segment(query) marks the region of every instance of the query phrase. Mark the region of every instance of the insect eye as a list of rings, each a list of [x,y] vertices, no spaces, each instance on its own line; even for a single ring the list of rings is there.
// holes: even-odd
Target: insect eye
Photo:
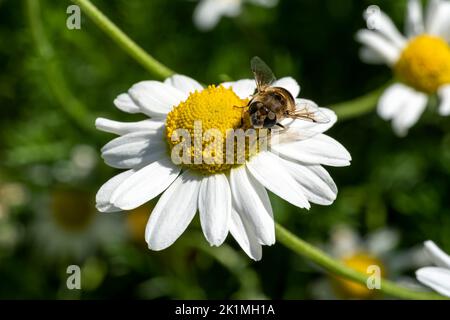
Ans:
[[[249,110],[250,114],[252,114],[258,111],[258,108],[257,103],[252,103],[251,105],[250,103]]]
[[[271,119],[268,117],[266,117],[264,121],[263,127],[266,128],[270,128],[276,125],[277,121],[276,117],[272,119]]]

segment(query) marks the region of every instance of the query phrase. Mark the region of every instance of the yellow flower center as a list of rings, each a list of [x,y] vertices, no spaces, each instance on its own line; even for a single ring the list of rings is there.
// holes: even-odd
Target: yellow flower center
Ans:
[[[233,91],[222,86],[209,86],[200,92],[196,91],[190,94],[186,101],[182,102],[169,113],[166,120],[166,136],[171,152],[173,162],[203,173],[214,173],[226,171],[236,164],[237,151],[238,145],[233,146],[231,156],[234,161],[227,161],[229,154],[227,154],[227,140],[233,132],[241,127],[243,114],[248,103],[248,99],[240,99]],[[251,155],[246,144],[244,154],[245,160]],[[173,156],[179,156],[181,160],[175,161]]]
[[[351,299],[367,299],[374,298],[380,291],[376,289],[369,289],[368,286],[340,277],[334,277],[333,286],[339,296]],[[351,268],[362,273],[367,274],[367,277],[373,276],[377,276],[371,268],[372,265],[379,268],[380,272],[379,276],[384,276],[385,271],[381,261],[375,257],[369,254],[362,252],[360,252],[353,255],[341,259],[342,263]]]
[[[445,84],[450,84],[450,48],[443,38],[428,35],[421,35],[411,39],[403,51],[398,61],[394,67],[394,69],[399,78],[407,84],[420,91],[431,94],[436,92],[438,88]]]

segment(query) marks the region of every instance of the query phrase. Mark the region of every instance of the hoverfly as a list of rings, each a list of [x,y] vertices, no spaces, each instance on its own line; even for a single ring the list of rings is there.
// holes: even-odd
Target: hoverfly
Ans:
[[[317,123],[328,123],[329,119],[315,104],[307,100],[303,100],[303,102],[297,103],[291,93],[287,90],[281,87],[272,86],[276,79],[271,69],[258,57],[251,58],[251,67],[256,83],[256,90],[248,104],[248,108],[244,113],[244,119],[243,117],[244,127],[247,126],[257,129],[264,128],[272,129],[275,125],[284,128],[281,121],[287,118],[296,119],[300,119]]]

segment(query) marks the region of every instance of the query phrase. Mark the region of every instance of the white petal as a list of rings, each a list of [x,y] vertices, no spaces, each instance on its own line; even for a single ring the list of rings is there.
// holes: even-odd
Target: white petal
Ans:
[[[420,0],[408,0],[408,7],[406,23],[406,32],[409,37],[415,36],[423,33],[425,29],[424,25],[422,5]]]
[[[269,198],[265,189],[247,173],[244,166],[240,166],[240,167],[232,169],[230,173],[230,183],[233,201],[233,206],[239,214],[252,224],[253,230],[262,244],[271,245],[275,242],[275,230],[272,210]]]
[[[119,146],[126,146],[131,143],[138,141],[142,141],[159,142],[164,141],[163,138],[164,130],[161,129],[154,132],[137,132],[129,133],[119,137],[115,138],[107,143],[106,145],[102,147],[101,151],[104,152]]]
[[[294,205],[301,208],[305,208],[309,209],[310,205],[304,193],[301,185],[292,177],[291,172],[287,170],[285,166],[284,167],[281,159],[270,152],[264,151],[255,156],[246,164],[253,177],[266,188],[280,197]]]
[[[362,61],[369,64],[382,64],[386,63],[386,59],[381,55],[377,52],[369,47],[361,47],[359,51],[359,56]]]
[[[174,106],[185,100],[186,94],[168,84],[156,81],[142,81],[132,86],[129,91],[129,95],[139,104],[142,112],[152,117],[161,118],[165,118],[168,112],[170,112]]]
[[[380,98],[378,104],[378,108],[377,110],[380,117],[386,120],[390,120],[401,110],[403,106],[410,96],[414,91],[409,87],[400,83],[392,84],[388,89],[387,88]]]
[[[229,221],[231,213],[231,192],[227,177],[223,174],[216,174],[203,177],[201,184],[198,202],[201,226],[204,234],[209,243],[214,246],[220,246],[227,236],[229,229]]]
[[[101,131],[115,134],[119,135],[123,135],[134,132],[144,131],[148,132],[150,131],[152,132],[162,128],[164,126],[164,122],[150,119],[140,121],[136,122],[123,122],[115,121],[103,118],[97,118],[95,124],[97,129]]]
[[[230,232],[235,239],[247,255],[251,258],[256,261],[260,260],[262,256],[262,247],[258,240],[254,231],[249,222],[245,218],[241,216],[232,208],[229,227]]]
[[[449,116],[450,114],[450,85],[445,85],[447,86],[443,86],[438,90],[438,94],[441,100],[439,108],[439,114],[443,116]]]
[[[157,196],[169,186],[176,178],[180,172],[181,168],[173,164],[169,157],[156,161],[139,170],[125,180],[114,192],[111,197],[110,202],[117,207],[126,210],[131,210],[143,204]]]
[[[233,17],[238,15],[241,11],[241,1],[215,0],[202,0],[195,9],[193,16],[194,22],[199,29],[205,31],[213,29],[217,24],[222,16],[226,16]]]
[[[373,26],[374,30],[375,30],[387,40],[394,45],[399,49],[403,48],[406,44],[407,41],[404,36],[400,33],[390,17],[383,12],[381,10],[380,12],[366,16],[369,25]]]
[[[143,165],[154,161],[167,154],[167,145],[163,140],[161,136],[162,132],[149,133],[145,132],[137,132],[133,133],[130,133],[112,140],[101,149],[102,153],[102,157],[108,165],[117,168],[131,168]]]
[[[428,3],[428,5],[426,11],[425,20],[425,24],[426,32],[430,33],[431,28],[430,28],[432,23],[434,23],[434,21],[433,21],[438,11],[441,4],[442,0],[429,0]]]
[[[356,39],[360,42],[368,47],[378,54],[379,56],[384,58],[386,65],[393,66],[397,62],[401,52],[401,50],[389,41],[380,35],[373,31],[365,30],[360,30],[356,35]]]
[[[191,78],[184,75],[178,75],[178,74],[167,78],[163,83],[168,84],[184,93],[185,95],[185,99],[187,98],[189,94],[195,92],[195,91],[199,91],[199,92],[203,90],[203,87],[195,80]]]
[[[426,107],[428,100],[428,96],[422,92],[413,91],[408,97],[404,104],[394,117],[392,123],[393,128],[395,133],[400,136],[405,136],[410,128],[416,123],[424,111]]]
[[[446,1],[435,1],[431,0],[429,4],[427,15],[426,24],[426,29],[427,33],[443,37],[448,41],[450,41],[450,2]]]
[[[287,143],[272,146],[272,152],[276,153],[293,160],[309,164],[319,164],[339,167],[342,166],[350,166],[351,156],[347,150],[338,142],[329,136],[322,134],[318,134],[313,137],[306,140]]]
[[[314,166],[307,166],[282,159],[283,164],[290,173],[293,178],[302,186],[303,192],[308,200],[311,202],[322,205],[331,205],[336,198],[337,192],[337,188],[332,178],[324,168],[318,165]]]
[[[380,256],[388,254],[398,246],[400,239],[399,234],[396,230],[385,228],[376,231],[368,235],[367,240],[367,245],[369,252],[377,256]]]
[[[273,86],[277,87],[281,87],[289,91],[295,99],[299,94],[300,92],[300,87],[296,80],[291,77],[285,77],[274,81]]]
[[[141,111],[139,106],[132,99],[127,93],[123,93],[118,96],[113,102],[116,107],[121,110],[125,112],[134,114],[135,113],[140,113]]]
[[[105,163],[114,168],[124,169],[135,168],[140,168],[153,162],[166,157],[169,152],[165,142],[150,143],[144,140],[110,149],[102,153],[102,158],[104,159]]]
[[[197,208],[198,197],[201,181],[199,177],[195,176],[188,171],[186,171],[176,179],[174,183],[164,192],[151,214],[146,227],[145,238],[150,249],[155,250],[162,250],[174,243],[185,230],[195,215]]]
[[[356,231],[349,226],[344,224],[338,224],[332,227],[331,232],[330,250],[333,255],[337,257],[342,257],[354,254],[361,251],[362,240]]]
[[[416,276],[419,281],[441,294],[445,296],[450,297],[450,270],[442,268],[434,267],[425,267],[416,271]]]
[[[118,188],[118,186],[135,172],[134,170],[129,170],[119,174],[115,176],[109,180],[104,184],[102,186],[98,191],[96,195],[96,208],[101,212],[114,212],[121,211],[121,209],[116,207],[110,203],[111,196],[114,191]]]
[[[450,256],[448,255],[443,251],[432,241],[426,241],[424,244],[426,251],[436,266],[450,269]]]
[[[270,8],[276,6],[278,4],[278,0],[247,0],[248,2],[256,4],[261,6]]]
[[[242,99],[244,99],[248,98],[252,95],[253,95],[256,89],[256,85],[255,80],[249,79],[245,79],[234,82],[226,82],[221,84],[226,88],[232,88],[232,89],[236,94],[238,96]]]
[[[298,119],[292,119],[288,118],[281,121],[281,124],[286,127],[291,127],[300,129],[304,129],[305,131],[309,131],[319,133],[323,133],[329,129],[337,122],[337,118],[336,114],[333,110],[326,108],[317,108],[329,121],[325,123],[318,123],[310,121]],[[303,99],[296,99],[296,103],[300,105],[304,103],[311,103],[317,107],[315,103],[309,100]]]

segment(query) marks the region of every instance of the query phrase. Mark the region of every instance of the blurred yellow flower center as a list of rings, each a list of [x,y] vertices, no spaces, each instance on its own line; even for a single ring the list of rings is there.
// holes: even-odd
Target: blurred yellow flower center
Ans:
[[[56,190],[52,192],[50,207],[52,216],[57,226],[66,231],[75,233],[84,231],[90,226],[95,215],[95,211],[92,205],[92,199],[90,195],[84,192],[77,191]]]
[[[352,299],[367,299],[374,298],[380,290],[370,289],[366,286],[356,282],[340,277],[335,277],[333,283],[335,289],[339,296]],[[360,252],[353,255],[340,259],[342,263],[351,268],[362,273],[367,274],[368,277],[372,275],[372,272],[369,267],[372,266],[376,266],[380,268],[380,276],[384,276],[384,267],[379,259],[369,254],[362,252]]]
[[[241,121],[245,107],[248,103],[248,99],[241,99],[236,95],[232,89],[228,89],[221,86],[210,86],[199,92],[197,91],[190,94],[186,101],[182,102],[169,113],[166,120],[166,137],[170,148],[172,152],[172,161],[174,161],[174,148],[184,142],[185,143],[185,149],[181,150],[185,161],[181,165],[203,173],[214,173],[229,170],[233,164],[228,163],[225,158],[226,156],[226,140],[231,130],[235,130],[241,127]],[[245,151],[245,157],[248,158],[249,154]]]
[[[421,35],[414,38],[407,44],[394,68],[395,71],[399,78],[407,84],[418,90],[429,94],[434,93],[443,85],[450,83],[450,48],[443,38],[428,35]]]
[[[131,239],[137,244],[143,246],[146,244],[144,234],[145,236],[145,229],[148,220],[152,209],[149,205],[143,205],[139,207],[132,210],[126,215],[126,219]]]

